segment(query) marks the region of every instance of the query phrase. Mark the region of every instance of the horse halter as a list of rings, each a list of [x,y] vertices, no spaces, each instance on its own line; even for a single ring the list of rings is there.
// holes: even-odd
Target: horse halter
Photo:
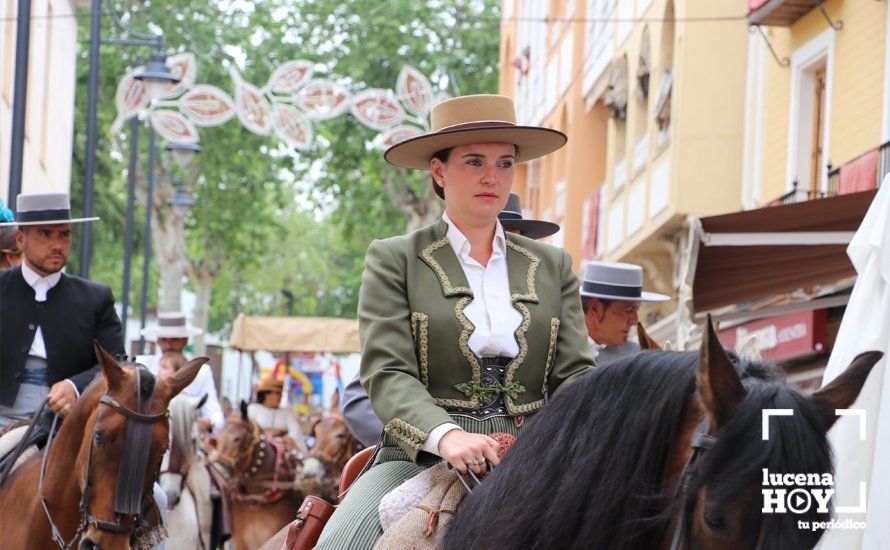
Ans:
[[[717,441],[717,438],[708,434],[709,428],[709,421],[706,416],[699,425],[692,439],[691,446],[693,450],[692,454],[684,465],[674,490],[672,501],[685,498],[691,482],[695,465],[708,449],[712,448]],[[695,503],[694,499],[683,504],[681,515],[674,530],[669,550],[692,549],[691,528],[692,511]]]
[[[82,520],[70,542],[66,542],[51,515],[42,489],[47,457],[55,432],[58,415],[54,418],[48,442],[42,458],[38,489],[40,500],[51,529],[53,540],[64,550],[73,547],[78,538],[89,525],[101,530],[134,535],[138,528],[148,526],[142,517],[144,509],[142,492],[151,446],[153,425],[168,418],[169,411],[148,415],[144,410],[150,402],[154,392],[143,402],[141,390],[141,366],[136,367],[137,391],[137,410],[130,409],[107,394],[100,397],[99,402],[127,418],[125,433],[115,487],[114,503],[115,521],[109,521],[94,517],[89,510],[92,490],[91,479],[92,453],[99,430],[95,426],[90,438],[87,458],[86,475],[79,508]],[[131,523],[121,523],[126,516],[134,519]]]
[[[693,452],[690,458],[684,465],[675,488],[672,500],[674,502],[685,497],[692,480],[695,465],[707,451],[713,447],[718,441],[717,437],[709,435],[709,420],[705,416],[692,438],[691,445]],[[691,550],[697,547],[693,544],[691,523],[693,510],[697,499],[690,499],[682,505],[682,512],[674,530],[669,548],[671,550],[678,550],[682,549]],[[762,524],[754,550],[762,548],[766,531]]]

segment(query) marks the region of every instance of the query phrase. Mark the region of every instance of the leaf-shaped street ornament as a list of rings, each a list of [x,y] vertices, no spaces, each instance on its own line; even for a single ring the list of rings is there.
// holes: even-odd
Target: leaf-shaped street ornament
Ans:
[[[179,96],[184,91],[194,86],[196,77],[197,67],[197,61],[194,54],[190,53],[184,53],[169,57],[166,62],[172,74],[180,78],[180,82],[170,85],[167,92],[162,99],[169,99]]]
[[[344,87],[326,79],[315,79],[310,81],[298,91],[298,104],[305,112],[307,117],[314,120],[325,120],[333,118],[343,113],[349,105],[349,93]]]
[[[313,134],[313,129],[311,124],[298,109],[288,105],[277,103],[274,106],[274,124],[275,132],[283,142],[298,150],[307,150],[311,145]]]
[[[193,144],[198,142],[199,136],[197,128],[191,121],[178,111],[164,109],[153,111],[150,115],[150,120],[153,130],[163,139],[175,143],[182,143]]]
[[[133,78],[133,75],[142,70],[143,67],[135,67],[126,73],[117,86],[115,102],[118,113],[122,117],[127,118],[137,112],[148,104],[148,95],[144,83],[140,80]]]
[[[394,98],[389,90],[377,89],[369,89],[359,94],[353,98],[351,109],[352,114],[364,125],[376,130],[383,131],[401,122],[405,117],[405,112],[400,103]]]
[[[385,150],[396,144],[411,138],[422,134],[422,130],[416,126],[406,125],[399,125],[380,134],[376,141],[379,148]]]
[[[243,81],[236,86],[235,101],[235,108],[239,121],[250,131],[256,134],[265,136],[270,134],[272,130],[272,117],[271,106],[260,90],[251,84]]]
[[[271,76],[265,88],[266,91],[279,94],[294,94],[311,78],[314,71],[314,63],[304,60],[288,61],[280,66]]]
[[[133,78],[133,75],[142,70],[143,67],[135,67],[128,71],[121,79],[118,83],[115,98],[115,103],[117,111],[117,115],[111,126],[110,131],[113,135],[121,132],[123,128],[123,124],[132,117],[137,115],[140,110],[145,108],[148,104],[148,97],[146,88],[143,81]]]
[[[214,86],[201,84],[187,91],[179,100],[180,111],[197,125],[206,127],[220,125],[232,118],[235,114],[234,100],[223,90]]]
[[[433,104],[433,92],[431,82],[419,71],[410,65],[404,65],[400,72],[397,81],[397,95],[402,101],[408,111],[417,116],[425,117],[431,109]]]

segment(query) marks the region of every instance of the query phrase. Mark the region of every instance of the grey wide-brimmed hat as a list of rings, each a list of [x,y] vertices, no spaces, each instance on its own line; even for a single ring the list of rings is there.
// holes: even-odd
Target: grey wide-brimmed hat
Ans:
[[[670,300],[669,296],[652,292],[643,291],[642,287],[643,277],[642,267],[632,264],[614,262],[592,261],[585,264],[580,294],[583,296],[611,300],[638,302],[658,302]]]
[[[187,323],[185,314],[180,312],[158,313],[158,326],[154,327],[149,327],[141,330],[139,333],[147,338],[155,339],[160,338],[188,338],[203,334],[203,330],[189,325]]]
[[[554,234],[560,230],[560,226],[553,222],[531,219],[524,219],[521,206],[520,197],[514,193],[510,193],[504,209],[497,215],[504,229],[514,229],[524,236],[535,240],[544,238]]]
[[[96,221],[100,217],[76,218],[71,218],[70,209],[70,199],[68,193],[32,193],[18,195],[16,203],[16,221],[0,223],[0,227],[13,225],[24,226],[80,223]]]

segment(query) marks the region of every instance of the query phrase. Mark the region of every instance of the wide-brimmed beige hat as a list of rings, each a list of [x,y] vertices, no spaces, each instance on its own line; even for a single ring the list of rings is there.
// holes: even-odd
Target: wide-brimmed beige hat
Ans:
[[[262,392],[275,392],[282,393],[284,385],[282,380],[273,378],[262,378],[254,388],[254,393],[258,394]]]
[[[144,328],[139,332],[148,339],[167,338],[188,338],[204,334],[202,329],[188,325],[185,314],[181,312],[167,312],[158,314],[158,326]]]
[[[511,143],[518,147],[517,162],[525,162],[548,154],[562,147],[567,141],[566,135],[556,130],[541,127],[517,125],[513,100],[507,96],[482,94],[458,97],[442,101],[433,107],[431,113],[431,129],[429,133],[406,140],[390,147],[384,154],[384,158],[394,165],[415,169],[429,169],[429,161],[436,152],[456,146],[477,143]]]

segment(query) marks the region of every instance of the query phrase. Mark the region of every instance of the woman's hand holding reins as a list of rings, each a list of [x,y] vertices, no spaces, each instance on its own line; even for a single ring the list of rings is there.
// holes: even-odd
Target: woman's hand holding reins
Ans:
[[[461,473],[466,474],[469,467],[476,474],[484,473],[486,460],[494,466],[498,465],[499,461],[497,453],[500,446],[497,441],[485,435],[469,433],[458,429],[451,429],[440,439],[438,446],[439,454]]]

